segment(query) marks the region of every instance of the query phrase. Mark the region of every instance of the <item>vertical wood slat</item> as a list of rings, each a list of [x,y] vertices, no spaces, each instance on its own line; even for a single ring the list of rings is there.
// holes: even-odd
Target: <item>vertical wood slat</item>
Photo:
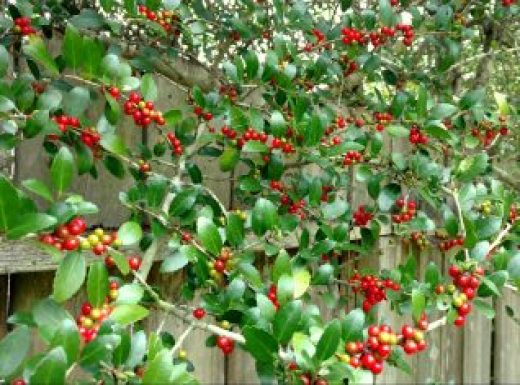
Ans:
[[[518,357],[520,357],[520,326],[511,319],[506,313],[505,306],[510,306],[514,311],[516,318],[520,312],[520,294],[511,290],[504,290],[502,297],[496,300],[496,306],[495,333],[493,356],[494,354],[494,376],[493,380],[495,384],[517,384],[520,379],[520,367]]]

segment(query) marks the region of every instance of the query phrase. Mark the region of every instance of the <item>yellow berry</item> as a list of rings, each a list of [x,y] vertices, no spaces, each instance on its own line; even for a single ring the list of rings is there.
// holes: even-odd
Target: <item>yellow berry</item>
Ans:
[[[382,331],[379,335],[379,341],[384,344],[386,344],[390,343],[390,339],[391,339],[390,333]]]
[[[185,350],[181,349],[178,354],[178,358],[184,360],[187,358],[187,352]]]
[[[114,300],[117,299],[118,295],[118,290],[116,289],[111,289],[109,292],[109,294],[110,298]]]
[[[85,317],[82,322],[82,326],[88,329],[90,329],[93,325],[93,320],[91,318]]]
[[[100,240],[98,236],[94,234],[90,234],[88,237],[88,240],[90,244],[92,247],[97,245],[98,243],[99,245]]]
[[[97,228],[94,230],[94,234],[98,236],[100,238],[102,238],[104,234],[104,230],[101,228]]]
[[[98,308],[93,308],[91,311],[90,316],[95,320],[99,319],[101,316],[101,310]]]
[[[446,288],[448,293],[450,294],[454,293],[456,289],[455,285],[451,284],[449,284]]]
[[[86,250],[90,249],[92,246],[88,239],[83,239],[85,240],[82,240],[80,245],[81,247],[81,249]]]
[[[112,242],[112,246],[114,247],[118,247],[122,246],[122,241],[120,239],[116,239]]]
[[[458,308],[465,302],[459,297],[457,297],[453,299],[453,303],[452,301],[454,307]]]
[[[346,354],[339,354],[338,357],[341,362],[348,364],[350,363],[350,356]]]
[[[416,342],[420,342],[420,341],[424,340],[424,333],[418,330],[417,329],[414,333],[414,340],[415,338]]]
[[[223,329],[227,329],[226,330],[230,328],[230,324],[229,321],[225,320],[224,320],[222,321],[221,321],[220,325]]]

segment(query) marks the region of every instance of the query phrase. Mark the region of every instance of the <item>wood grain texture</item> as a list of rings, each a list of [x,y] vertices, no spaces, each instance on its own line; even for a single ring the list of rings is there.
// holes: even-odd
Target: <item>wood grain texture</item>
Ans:
[[[511,319],[506,313],[505,306],[510,306],[514,311],[516,318],[520,313],[520,295],[510,290],[506,290],[501,298],[496,301],[495,337],[494,346],[494,377],[493,379],[495,384],[517,384],[520,380],[520,367],[519,363],[520,351],[520,326]]]

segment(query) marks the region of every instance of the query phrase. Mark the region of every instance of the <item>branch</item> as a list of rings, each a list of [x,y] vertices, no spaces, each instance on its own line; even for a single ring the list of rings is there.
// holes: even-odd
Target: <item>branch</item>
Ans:
[[[462,235],[464,238],[466,235],[466,231],[462,210],[459,199],[458,193],[456,190],[452,190],[442,186],[442,190],[447,193],[451,195],[454,201],[456,208],[459,222]],[[465,246],[464,251],[466,259],[467,260],[471,259],[470,258],[468,249]]]
[[[184,341],[187,337],[193,330],[195,325],[191,324],[179,337],[177,341],[173,347],[170,352],[171,356],[174,356],[181,348],[184,342]]]

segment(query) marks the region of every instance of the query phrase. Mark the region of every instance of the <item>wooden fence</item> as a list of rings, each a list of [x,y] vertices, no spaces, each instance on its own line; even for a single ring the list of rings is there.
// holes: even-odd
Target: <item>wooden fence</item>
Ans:
[[[509,384],[520,383],[520,327],[506,314],[505,307],[510,306],[516,313],[520,313],[520,296],[507,290],[494,304],[498,316],[492,321],[477,312],[472,312],[464,329],[457,329],[450,325],[437,329],[428,335],[429,346],[426,351],[409,360],[413,373],[409,376],[389,367],[377,379],[367,375],[366,383],[388,384],[425,383]],[[29,310],[36,301],[49,295],[52,290],[53,270],[55,266],[48,256],[24,244],[7,242],[0,242],[0,338],[8,331],[7,317],[16,311]],[[195,374],[203,384],[234,385],[255,384],[259,383],[255,373],[254,363],[247,354],[239,349],[228,358],[224,358],[218,349],[205,347],[206,332],[197,331],[189,336],[185,348],[195,367]],[[96,182],[88,176],[78,177],[73,189],[99,205],[101,214],[89,218],[90,224],[98,224],[108,227],[115,227],[125,220],[127,213],[118,202],[118,191],[132,184],[129,178],[116,182],[105,170],[100,172],[100,177]],[[21,180],[28,178],[48,178],[47,161],[41,147],[41,137],[23,143],[18,150],[16,158],[16,179]],[[361,266],[378,268],[389,268],[401,263],[408,254],[406,247],[399,243],[389,234],[379,239],[381,254],[365,258],[359,262]],[[151,282],[161,288],[167,298],[179,292],[183,274],[159,274],[156,265],[150,275]],[[157,312],[146,320],[146,330],[155,330],[160,327],[176,335],[184,328],[178,320]],[[160,80],[158,109],[168,110],[185,97],[182,91]],[[140,141],[153,143],[153,134],[142,136],[140,130],[129,124],[121,126],[121,133],[128,145],[135,144]],[[210,187],[232,208],[231,186],[226,182],[211,182]],[[433,260],[446,270],[447,262],[440,253],[421,254],[417,261],[419,270],[423,271],[428,261]],[[68,309],[74,314],[78,314],[80,305],[86,298],[82,292],[67,303]],[[200,160],[204,174],[224,176],[216,168],[216,162],[208,163]],[[383,307],[380,312],[381,318],[398,325],[399,320]],[[356,206],[364,194],[355,190],[348,199]],[[43,348],[42,341],[34,336],[33,353]],[[389,142],[385,145],[395,150],[403,146],[402,142]],[[325,305],[320,304],[324,318],[330,311]]]

